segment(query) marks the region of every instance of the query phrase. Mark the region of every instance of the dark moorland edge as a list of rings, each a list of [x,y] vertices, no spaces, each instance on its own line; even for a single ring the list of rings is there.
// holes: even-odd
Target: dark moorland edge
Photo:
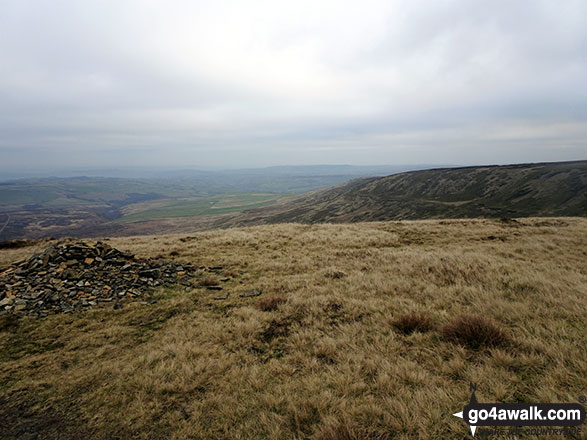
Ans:
[[[370,221],[485,217],[486,218],[548,216],[587,216],[587,161],[566,162],[436,169],[401,173],[385,177],[356,179],[345,184],[304,195],[284,203],[265,208],[246,211],[230,218],[221,219],[213,224],[218,227],[294,222],[305,223],[336,223]]]

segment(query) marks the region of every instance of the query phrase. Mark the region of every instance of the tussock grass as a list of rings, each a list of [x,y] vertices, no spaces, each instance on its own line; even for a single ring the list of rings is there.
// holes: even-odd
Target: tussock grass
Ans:
[[[220,283],[218,279],[214,277],[206,276],[198,281],[198,285],[206,287],[218,286],[221,284]]]
[[[392,322],[393,327],[401,333],[408,335],[416,331],[421,332],[427,332],[433,330],[435,326],[433,319],[427,313],[417,313],[414,312],[400,315]]]
[[[287,298],[283,296],[274,295],[269,297],[259,300],[257,304],[258,308],[263,311],[274,311],[278,309],[280,305],[287,303]]]
[[[478,383],[477,396],[481,402],[574,402],[587,390],[587,257],[587,219],[457,220],[324,225],[291,224],[212,231],[187,235],[126,237],[108,240],[109,244],[147,258],[174,247],[182,252],[174,259],[204,266],[223,265],[223,289],[231,293],[226,300],[215,300],[216,293],[203,289],[167,288],[156,291],[153,303],[128,305],[119,310],[105,308],[72,315],[54,315],[41,320],[22,318],[17,324],[7,321],[0,330],[0,415],[4,438],[18,438],[36,430],[40,438],[145,439],[460,439],[470,435],[462,421],[450,415],[469,402],[469,381]],[[414,315],[425,315],[442,328],[402,335],[392,324],[405,320],[409,331],[427,320]],[[0,265],[26,257],[40,249],[28,248],[0,250]],[[487,343],[488,327],[508,335],[511,343]],[[466,342],[469,334],[482,337],[477,350]],[[252,289],[263,291],[261,297],[240,297],[239,293]],[[344,277],[324,276],[331,271],[344,272]],[[206,274],[196,274],[194,284]],[[482,320],[462,317],[481,315]]]
[[[455,318],[448,324],[442,328],[442,334],[447,340],[462,344],[475,349],[490,347],[505,346],[511,343],[511,338],[504,330],[495,323],[482,316],[473,314],[465,314]]]

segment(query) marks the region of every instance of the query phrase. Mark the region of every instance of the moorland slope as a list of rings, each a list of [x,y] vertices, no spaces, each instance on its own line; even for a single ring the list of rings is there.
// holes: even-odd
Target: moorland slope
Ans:
[[[470,400],[469,382],[478,383],[477,396],[481,402],[575,402],[587,390],[587,321],[585,302],[587,287],[587,218],[542,218],[511,220],[440,220],[318,225],[285,224],[177,235],[112,238],[106,243],[140,258],[162,259],[203,269],[189,275],[189,283],[159,288],[117,308],[102,302],[84,312],[60,313],[43,317],[0,315],[0,416],[3,438],[182,439],[307,439],[324,440],[395,439],[464,439],[471,435],[463,421],[452,416]],[[0,250],[0,268],[29,257],[55,243],[44,240],[25,247]],[[252,290],[260,296],[240,296]],[[217,276],[205,268],[222,270]]]
[[[224,226],[280,223],[289,222],[314,223],[333,222],[337,223],[367,221],[438,218],[491,218],[545,216],[587,216],[587,161],[567,162],[437,169],[408,172],[385,177],[357,179],[335,187],[315,192],[266,208],[247,211],[234,217],[220,219],[215,225]]]

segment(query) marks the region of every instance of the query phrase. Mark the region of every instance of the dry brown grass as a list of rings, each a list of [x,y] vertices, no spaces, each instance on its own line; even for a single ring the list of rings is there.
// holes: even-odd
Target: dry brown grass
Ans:
[[[278,309],[280,305],[287,303],[287,298],[283,296],[274,295],[267,298],[262,298],[264,299],[259,300],[257,304],[260,310],[265,311],[274,311]]]
[[[346,276],[346,275],[344,272],[335,270],[329,270],[325,272],[325,277],[333,279],[340,279]]]
[[[465,345],[471,348],[476,349],[491,347],[505,346],[511,343],[511,338],[506,332],[495,323],[482,316],[473,314],[466,314],[455,317],[452,321],[442,328],[442,334],[447,340]]]
[[[206,276],[198,281],[198,285],[206,287],[219,286],[220,284],[219,280],[217,278]]]
[[[385,440],[393,438],[391,433],[379,433],[356,427],[350,420],[345,420],[341,422],[334,421],[331,423],[327,421],[315,437],[316,440]]]
[[[393,327],[397,329],[400,332],[407,335],[416,331],[423,332],[432,331],[435,327],[434,322],[429,314],[412,312],[413,313],[403,314],[399,315],[392,323]]]
[[[587,389],[587,219],[472,220],[370,223],[346,225],[279,225],[190,234],[198,239],[180,241],[185,235],[109,239],[109,244],[145,256],[155,256],[163,249],[182,249],[176,260],[188,260],[198,266],[222,265],[233,276],[221,286],[232,294],[224,301],[215,300],[216,293],[203,289],[165,288],[156,293],[154,304],[133,304],[116,311],[109,307],[74,315],[58,315],[39,320],[24,318],[17,325],[9,321],[0,331],[0,415],[4,438],[24,437],[32,431],[41,432],[39,438],[146,439],[462,439],[469,435],[463,421],[451,416],[469,401],[468,382],[478,383],[477,397],[483,402],[575,402]],[[509,335],[513,343],[477,350],[445,338],[440,331],[416,331],[406,337],[389,325],[398,316],[415,312],[427,314],[435,324],[446,325],[461,315],[481,315]],[[30,248],[1,250],[0,265],[23,258],[40,249]],[[258,302],[275,296],[288,299],[269,313],[260,309]],[[260,297],[246,298],[238,295],[251,288],[263,291]],[[330,270],[344,272],[344,277],[325,277]]]

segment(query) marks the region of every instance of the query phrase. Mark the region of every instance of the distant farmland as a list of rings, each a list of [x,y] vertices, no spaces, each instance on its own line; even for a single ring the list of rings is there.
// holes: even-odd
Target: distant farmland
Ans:
[[[185,217],[189,217],[201,215],[220,214],[243,211],[243,210],[263,207],[273,204],[283,196],[272,194],[265,194],[246,193],[242,194],[236,194],[220,195],[211,197],[170,200],[163,200],[148,202],[128,206],[122,209],[123,215],[118,221],[123,222],[129,222],[149,220],[162,218]]]

